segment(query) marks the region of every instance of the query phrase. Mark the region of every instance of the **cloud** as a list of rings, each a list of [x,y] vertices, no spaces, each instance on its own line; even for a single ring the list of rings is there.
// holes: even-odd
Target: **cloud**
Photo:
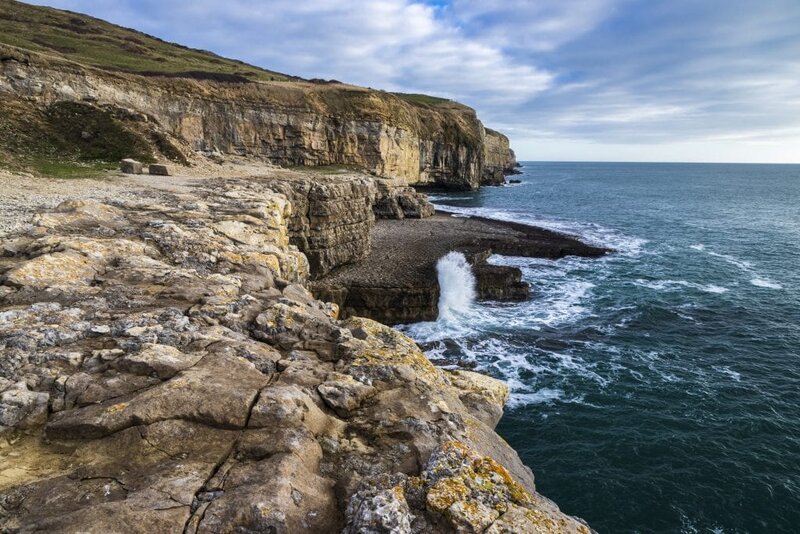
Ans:
[[[550,87],[554,75],[532,64],[515,61],[489,42],[472,39],[456,26],[439,17],[439,10],[427,4],[403,0],[373,0],[357,3],[322,0],[274,0],[268,3],[255,0],[231,0],[221,8],[219,2],[206,0],[164,2],[149,0],[123,0],[101,3],[83,0],[53,0],[45,4],[86,12],[175,41],[238,58],[272,69],[301,76],[331,78],[384,89],[431,93],[451,98],[494,105],[524,102]]]
[[[448,16],[459,25],[468,29],[470,33],[505,49],[527,52],[549,51],[573,40],[592,30],[600,23],[611,16],[615,10],[616,0],[539,0],[534,2],[527,0],[454,0],[447,11]]]
[[[610,157],[644,159],[699,158],[697,146],[711,147],[719,157],[800,161],[797,131],[800,124],[800,4],[795,0],[672,0],[668,2],[629,0],[366,0],[356,3],[337,0],[229,0],[223,4],[209,0],[41,0],[45,4],[85,12],[168,39],[291,74],[335,79],[394,91],[423,92],[458,100],[475,107],[486,124],[507,132],[523,158],[560,159],[573,148],[576,160],[602,146]]]

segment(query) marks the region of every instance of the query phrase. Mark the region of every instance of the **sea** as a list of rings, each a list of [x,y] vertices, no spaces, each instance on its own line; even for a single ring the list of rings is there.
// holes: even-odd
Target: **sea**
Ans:
[[[579,516],[601,533],[765,533],[800,532],[800,165],[585,163],[523,162],[519,184],[431,196],[437,208],[465,216],[474,215],[535,225],[563,232],[615,250],[602,259],[569,257],[558,260],[492,256],[491,263],[519,267],[531,288],[530,300],[520,303],[476,302],[469,290],[471,272],[458,258],[448,257],[439,264],[443,309],[438,321],[403,326],[403,330],[423,345],[432,359],[445,365],[472,368],[508,382],[512,396],[497,430],[535,472],[538,492],[554,500],[567,514]]]

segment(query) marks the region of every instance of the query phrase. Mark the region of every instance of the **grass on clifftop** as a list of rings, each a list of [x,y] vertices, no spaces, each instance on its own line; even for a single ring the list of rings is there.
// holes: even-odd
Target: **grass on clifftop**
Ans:
[[[428,95],[411,93],[402,93],[396,92],[392,94],[405,101],[414,104],[431,105],[433,106],[445,103],[452,102],[450,100],[438,97]]]
[[[363,168],[356,165],[333,164],[329,165],[324,165],[312,166],[306,165],[286,167],[291,169],[298,170],[307,171],[325,175],[334,175],[356,173],[366,173],[367,171]]]
[[[117,166],[120,159],[131,157],[147,163],[155,162],[152,146],[164,146],[161,152],[166,154],[171,144],[157,132],[143,128],[135,115],[130,115],[116,108],[103,108],[83,103],[71,102],[59,102],[42,109],[29,106],[25,100],[8,96],[0,107],[0,166],[14,170],[29,171],[48,176],[63,177],[77,177],[96,176],[104,171]]]
[[[38,175],[54,178],[69,179],[96,178],[104,175],[109,171],[118,169],[118,164],[98,162],[84,163],[73,161],[60,161],[37,158],[32,158],[25,161],[26,169],[34,172]]]
[[[0,43],[58,56],[83,64],[108,70],[121,71],[147,75],[166,75],[234,82],[259,81],[282,81],[296,78],[218,56],[210,52],[193,49],[160,40],[134,30],[124,28],[84,15],[45,7],[33,6],[10,0],[0,0]]]

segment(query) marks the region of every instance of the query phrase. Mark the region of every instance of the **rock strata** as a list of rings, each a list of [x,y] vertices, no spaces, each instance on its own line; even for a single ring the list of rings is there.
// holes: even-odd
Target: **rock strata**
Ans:
[[[371,177],[364,175],[328,176],[297,173],[281,173],[278,178],[263,177],[240,181],[240,185],[255,193],[274,190],[280,192],[288,198],[293,207],[289,222],[289,241],[298,247],[309,260],[312,278],[323,276],[336,267],[355,262],[365,257],[370,250],[371,234],[375,218],[373,207],[377,193],[375,182]]]
[[[76,112],[68,113],[58,127],[79,132],[89,127],[78,117],[102,115],[118,137],[125,135],[141,151],[140,159],[147,157],[185,162],[200,153],[213,157],[222,154],[261,159],[283,166],[351,165],[383,177],[401,179],[413,185],[431,185],[453,189],[478,189],[485,172],[495,176],[497,167],[509,157],[506,138],[487,134],[473,109],[444,99],[434,105],[420,104],[393,94],[344,84],[317,84],[301,80],[263,81],[256,83],[223,83],[208,79],[142,76],[110,71],[0,44],[0,93],[13,100],[20,116],[36,118],[34,125],[65,105]],[[82,147],[88,140],[76,140],[76,147]],[[42,136],[54,126],[47,125]]]
[[[3,242],[0,263],[0,476],[0,530],[7,532],[396,532],[591,532],[583,522],[564,514],[536,491],[532,473],[493,431],[508,393],[499,381],[467,372],[447,372],[433,366],[410,338],[371,320],[355,317],[340,321],[338,306],[314,299],[304,286],[309,277],[309,261],[290,241],[296,220],[288,198],[259,184],[210,182],[187,196],[176,195],[160,204],[69,202],[37,216],[28,232]],[[335,198],[333,187],[301,193],[310,203]],[[325,218],[323,201],[308,211]]]
[[[406,218],[419,219],[432,216],[435,211],[434,206],[427,200],[427,195],[418,192],[403,181],[398,179],[376,179],[377,194],[373,208],[376,217],[382,219],[401,219]]]
[[[509,141],[507,137],[499,132],[487,128],[485,130],[484,145],[484,165],[481,180],[481,185],[497,186],[505,184],[505,176],[519,173],[517,168],[518,164],[513,150],[511,150]]]

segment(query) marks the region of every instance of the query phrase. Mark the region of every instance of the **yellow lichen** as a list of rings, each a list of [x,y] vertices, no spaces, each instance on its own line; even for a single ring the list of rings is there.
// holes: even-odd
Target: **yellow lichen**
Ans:
[[[441,513],[448,509],[453,503],[464,500],[468,497],[470,492],[465,484],[461,480],[454,478],[449,478],[437,482],[428,492],[426,500],[428,507],[432,510]]]
[[[108,407],[105,411],[108,413],[117,413],[124,410],[129,405],[126,403],[119,403]]]
[[[477,474],[496,481],[507,489],[511,498],[515,503],[522,504],[528,503],[532,501],[531,495],[518,483],[513,478],[505,468],[493,459],[488,457],[482,457],[473,463],[473,469]]]

